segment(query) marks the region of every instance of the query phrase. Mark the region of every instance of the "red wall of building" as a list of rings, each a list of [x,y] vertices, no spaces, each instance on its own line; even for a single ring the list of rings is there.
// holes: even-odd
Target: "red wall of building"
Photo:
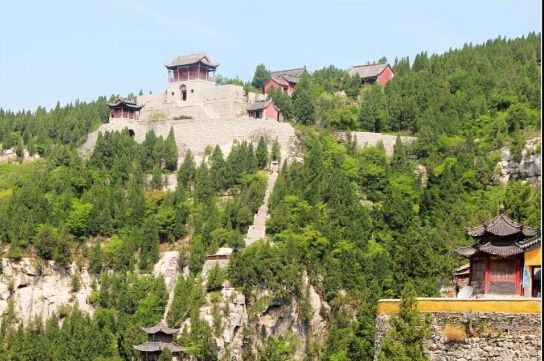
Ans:
[[[296,84],[292,83],[288,83],[288,86],[286,87],[277,83],[277,82],[271,79],[264,85],[263,90],[263,94],[268,94],[271,88],[272,89],[276,89],[281,88],[285,91],[290,95],[294,92]]]
[[[282,87],[275,81],[271,79],[264,85],[263,89],[263,93],[266,94],[268,94],[271,88],[272,89],[277,89]]]
[[[270,104],[264,111],[264,117],[267,118],[273,119],[277,119],[278,113],[274,105],[272,104]]]
[[[385,86],[387,82],[391,80],[393,78],[394,74],[390,66],[387,66],[382,73],[378,76],[378,80],[377,80],[380,85]]]

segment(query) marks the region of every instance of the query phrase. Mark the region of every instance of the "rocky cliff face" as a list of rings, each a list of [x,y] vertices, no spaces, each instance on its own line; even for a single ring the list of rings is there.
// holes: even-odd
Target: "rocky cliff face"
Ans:
[[[37,317],[44,321],[58,311],[60,306],[72,306],[76,303],[83,312],[92,313],[93,309],[88,302],[88,297],[91,291],[91,279],[86,269],[82,269],[79,273],[75,264],[64,267],[56,266],[52,261],[39,264],[32,258],[24,258],[19,261],[11,261],[3,258],[3,272],[0,276],[0,315],[7,311],[9,299],[13,300],[15,313],[25,323]],[[78,277],[80,285],[79,290],[72,290],[72,278],[74,274]]]
[[[291,334],[298,340],[295,356],[296,360],[303,360],[310,344],[321,344],[325,341],[327,329],[327,322],[322,315],[322,310],[328,310],[329,306],[323,301],[313,287],[308,282],[307,276],[303,274],[303,284],[309,305],[309,314],[303,315],[301,311],[301,300],[294,297],[289,300],[280,304],[270,301],[269,293],[265,291],[261,292],[254,303],[250,305],[243,294],[231,287],[225,287],[221,292],[221,300],[214,299],[213,293],[207,295],[207,304],[201,308],[201,318],[207,321],[211,328],[216,330],[216,340],[219,350],[219,358],[240,361],[244,360],[244,352],[255,353],[264,343],[268,337],[277,337]],[[184,324],[190,326],[189,320]],[[218,325],[221,332],[217,332]],[[262,307],[258,306],[259,302]]]
[[[541,138],[533,138],[535,139],[528,140],[521,152],[521,160],[515,160],[511,150],[507,148],[503,148],[501,151],[501,161],[498,162],[493,180],[497,183],[506,183],[510,180],[517,180],[517,179],[530,181],[531,183],[541,182]]]

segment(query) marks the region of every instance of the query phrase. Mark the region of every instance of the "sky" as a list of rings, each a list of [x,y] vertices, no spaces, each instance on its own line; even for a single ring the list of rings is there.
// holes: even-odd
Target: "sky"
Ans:
[[[162,92],[166,88],[167,74],[164,65],[178,55],[206,52],[212,60],[221,64],[217,74],[251,80],[257,64],[263,63],[270,71],[305,66],[311,71],[330,65],[345,69],[353,65],[376,61],[383,56],[392,61],[397,57],[409,56],[411,60],[418,52],[441,53],[469,42],[476,44],[498,36],[513,38],[542,29],[541,0],[421,0],[417,1],[315,0],[170,0],[140,1],[136,0],[54,1],[0,0],[0,107],[16,111],[21,109],[32,110],[39,106],[52,107],[59,101],[62,105],[75,100],[90,101],[104,95],[136,93],[141,89],[145,92]]]

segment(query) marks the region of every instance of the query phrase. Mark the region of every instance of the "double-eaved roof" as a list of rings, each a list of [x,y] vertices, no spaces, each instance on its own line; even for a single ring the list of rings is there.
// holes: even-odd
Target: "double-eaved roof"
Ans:
[[[145,105],[139,105],[135,102],[130,100],[119,97],[112,103],[107,103],[107,105],[111,108],[117,108],[121,107],[130,108],[135,110],[139,110]]]
[[[359,75],[360,78],[364,80],[364,79],[375,78],[379,76],[389,65],[388,63],[374,63],[376,64],[360,65],[353,65],[349,71],[349,75],[352,76]]]
[[[502,208],[500,214],[489,222],[482,223],[481,225],[467,229],[467,234],[478,241],[472,245],[463,247],[456,247],[455,250],[459,255],[469,258],[478,253],[484,253],[502,257],[506,257],[521,254],[526,250],[540,244],[540,236],[536,228],[529,227],[514,221],[504,214]]]
[[[497,236],[509,236],[520,233],[523,237],[531,237],[537,235],[537,229],[523,225],[511,219],[502,212],[492,220],[475,227],[467,229],[467,234],[475,238],[480,237],[487,233]]]
[[[208,56],[204,53],[198,53],[196,54],[182,55],[175,58],[170,63],[165,65],[168,68],[173,68],[181,66],[190,65],[201,63],[208,67],[212,68],[216,68],[221,64],[217,63],[213,63]]]

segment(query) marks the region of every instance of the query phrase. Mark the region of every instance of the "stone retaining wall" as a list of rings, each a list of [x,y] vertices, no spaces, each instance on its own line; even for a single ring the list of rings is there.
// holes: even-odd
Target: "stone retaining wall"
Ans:
[[[431,335],[424,345],[425,352],[430,361],[448,361],[453,360],[460,361],[501,360],[505,361],[510,360],[527,361],[541,359],[541,314],[484,313],[431,313],[432,317],[431,330]],[[378,354],[383,337],[387,331],[390,314],[378,314],[376,322],[376,341],[375,346]],[[466,330],[466,339],[455,342],[449,341],[444,335],[444,326],[451,324]]]

